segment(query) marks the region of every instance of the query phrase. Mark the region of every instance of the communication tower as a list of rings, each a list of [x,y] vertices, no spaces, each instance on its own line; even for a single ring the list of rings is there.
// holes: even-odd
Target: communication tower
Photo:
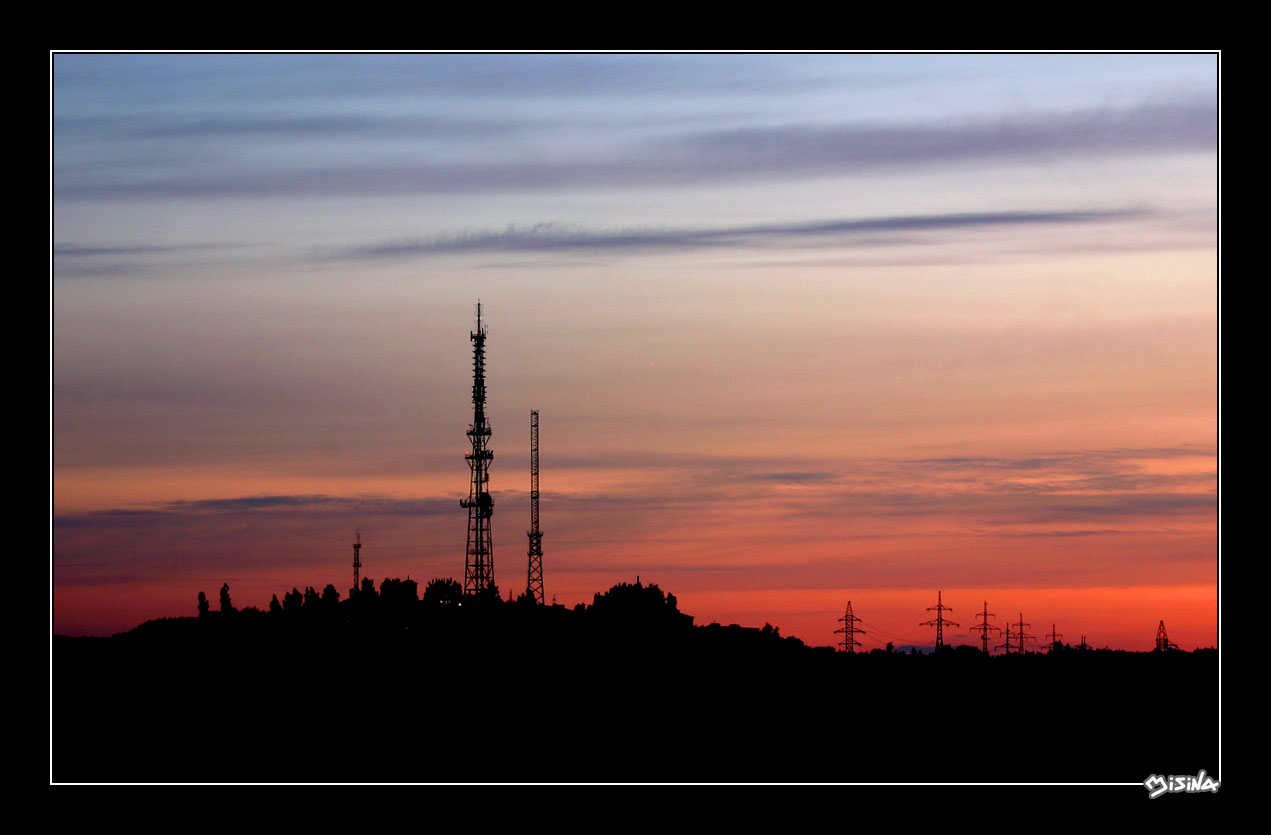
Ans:
[[[360,590],[360,569],[362,565],[360,558],[360,551],[361,547],[360,536],[360,531],[356,531],[355,541],[353,544],[353,590]]]
[[[471,452],[465,455],[471,470],[469,498],[460,501],[461,506],[468,510],[468,526],[464,590],[465,594],[473,594],[483,591],[494,584],[491,529],[493,501],[489,492],[488,473],[493,454],[488,445],[492,432],[485,415],[486,395],[484,371],[486,328],[481,321],[481,305],[479,300],[476,307],[476,329],[469,334],[473,347],[473,375],[472,398],[475,416],[467,433],[471,443]]]
[[[532,595],[535,601],[541,605],[545,604],[545,597],[542,570],[542,532],[539,526],[539,412],[533,409],[530,413],[531,467],[531,529],[527,532],[529,540],[528,551],[528,569],[527,592]]]

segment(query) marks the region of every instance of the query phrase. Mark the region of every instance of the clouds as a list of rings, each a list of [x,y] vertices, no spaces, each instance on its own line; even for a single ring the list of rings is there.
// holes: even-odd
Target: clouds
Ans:
[[[269,516],[294,519],[329,519],[337,517],[430,516],[441,514],[451,515],[455,503],[449,499],[408,499],[369,495],[345,496],[314,495],[267,495],[173,501],[146,508],[113,508],[54,517],[54,530],[97,529],[105,527],[126,528],[159,522],[194,523],[209,517],[225,518],[251,516]]]
[[[470,417],[470,305],[480,297],[493,325],[487,371],[495,435],[496,543],[500,579],[523,569],[528,408],[543,409],[545,542],[563,602],[574,602],[649,565],[685,578],[675,592],[959,581],[1058,583],[1206,582],[1215,544],[1217,78],[1213,55],[750,56],[58,55],[53,61],[53,538],[59,619],[101,606],[91,592],[109,586],[132,627],[140,588],[160,588],[191,610],[195,591],[229,581],[247,606],[298,583],[344,583],[353,531],[361,527],[372,576],[452,576],[462,569],[465,424]]]
[[[840,459],[814,462],[829,469],[792,469],[792,465],[813,462],[756,457],[663,455],[660,460],[625,459],[607,454],[552,458],[553,480],[564,488],[543,492],[554,523],[553,539],[564,541],[637,541],[661,537],[680,541],[696,520],[712,530],[726,516],[785,520],[763,537],[789,539],[810,518],[894,523],[909,520],[915,533],[936,524],[946,531],[1061,537],[1098,537],[1148,529],[1160,534],[1172,529],[1192,531],[1212,525],[1217,510],[1216,473],[1211,469],[1212,449],[1142,449],[1084,451],[1012,458]],[[413,497],[380,495],[278,494],[171,501],[147,507],[115,508],[56,516],[54,533],[81,530],[131,530],[148,526],[196,527],[201,525],[294,523],[353,524],[353,520],[394,518],[454,523],[461,518],[453,497]],[[613,472],[616,466],[628,475],[586,492],[566,488],[572,483],[591,483],[587,471]],[[496,491],[497,506],[520,508],[526,498],[520,490]],[[909,533],[897,528],[890,535],[903,539]],[[456,489],[463,486],[456,467]]]
[[[54,246],[54,267],[57,277],[150,276],[215,265],[219,273],[255,268],[297,269],[314,264],[351,264],[445,257],[617,258],[702,253],[789,255],[797,251],[831,251],[856,250],[876,264],[973,262],[1005,257],[1028,257],[1030,252],[1053,249],[1054,232],[1067,233],[1062,252],[1153,249],[1165,245],[1181,248],[1203,247],[1213,240],[1207,229],[1178,231],[1178,217],[1144,208],[1086,208],[1055,211],[1042,209],[819,219],[802,222],[703,227],[650,226],[601,228],[545,221],[528,225],[510,224],[501,229],[473,229],[334,246],[316,245],[300,250],[255,244],[99,245],[65,242]],[[975,237],[984,234],[1000,236],[997,244]],[[1073,238],[1074,229],[1088,232],[1084,237]],[[1099,234],[1115,228],[1117,235]]]
[[[397,257],[465,253],[659,252],[713,248],[755,248],[848,245],[859,241],[874,247],[888,243],[877,235],[964,230],[1018,226],[1037,226],[1107,222],[1143,216],[1144,212],[1135,210],[1027,211],[898,216],[851,219],[833,219],[804,223],[753,225],[711,229],[689,229],[659,228],[602,230],[566,227],[548,222],[528,227],[509,227],[501,231],[484,231],[386,242],[333,249],[316,249],[318,260],[372,260]],[[900,239],[895,244],[911,244],[911,239]]]
[[[832,177],[872,171],[989,161],[1003,162],[1176,151],[1211,151],[1216,147],[1217,111],[1213,100],[1188,100],[1118,109],[1085,110],[931,123],[750,124],[722,130],[666,127],[651,137],[632,127],[570,133],[565,125],[539,130],[523,141],[511,141],[509,123],[407,116],[291,116],[143,117],[135,125],[109,120],[100,128],[119,138],[118,164],[76,165],[77,148],[101,136],[74,119],[55,129],[55,194],[59,199],[292,198],[469,194],[686,186],[795,177]],[[167,155],[165,141],[184,144],[195,138],[189,157],[184,165]],[[460,144],[475,138],[501,140],[475,158]],[[350,153],[368,135],[379,142],[380,154]],[[142,155],[157,155],[164,163],[147,170]],[[410,144],[424,139],[444,141],[442,146]],[[233,142],[259,141],[245,152]]]
[[[1089,589],[1206,583],[1212,575],[1215,555],[1216,498],[1212,448],[1127,448],[1003,456],[813,460],[764,456],[664,456],[651,462],[609,453],[553,458],[548,475],[556,488],[542,494],[549,586],[567,605],[634,573],[657,579],[684,599],[710,600],[714,594],[804,589],[1054,588]],[[456,577],[462,570],[463,512],[453,496],[277,493],[174,501],[57,514],[53,519],[55,592],[63,602],[88,593],[110,600],[139,588],[161,588],[172,603],[154,605],[154,617],[192,603],[196,589],[229,581],[242,605],[264,605],[270,596],[294,585],[343,584],[349,570],[351,531],[362,530],[364,576]],[[515,587],[525,570],[521,520],[529,511],[523,489],[496,491],[495,554],[501,588]],[[692,611],[704,619],[795,621],[796,612],[739,615],[701,605]],[[1103,480],[1108,475],[1135,476],[1114,488]],[[624,473],[598,481],[588,472],[611,473],[616,466]],[[450,467],[457,494],[463,479],[458,465]],[[83,617],[73,605],[61,617]],[[134,625],[126,618],[109,629]]]
[[[1190,100],[1124,109],[1106,109],[1027,116],[1007,116],[950,123],[879,126],[856,124],[820,125],[790,125],[706,132],[670,139],[662,147],[669,159],[678,159],[704,172],[763,171],[786,174],[798,172],[841,173],[881,167],[1056,155],[1069,156],[1096,153],[1141,152],[1155,150],[1210,150],[1217,145],[1217,108],[1211,100]]]
[[[67,116],[57,121],[56,130],[67,143],[110,140],[122,142],[143,141],[217,141],[262,140],[266,141],[383,139],[404,138],[416,140],[442,139],[446,140],[505,139],[520,131],[546,127],[542,122],[417,115],[392,115],[341,112],[325,114],[251,113],[210,113],[193,117],[186,115],[158,119],[132,118],[125,116]]]

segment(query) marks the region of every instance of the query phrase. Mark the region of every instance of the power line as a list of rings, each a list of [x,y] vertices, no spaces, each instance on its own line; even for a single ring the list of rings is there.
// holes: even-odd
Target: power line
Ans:
[[[1059,640],[1063,636],[1055,631],[1055,626],[1052,622],[1052,632],[1047,634],[1050,639],[1048,651],[1052,651],[1056,648],[1061,646]]]
[[[841,644],[844,652],[850,653],[854,653],[856,647],[860,646],[859,642],[855,640],[856,633],[865,634],[863,630],[856,629],[855,624],[860,620],[853,615],[851,601],[848,601],[844,617],[840,618],[838,621],[844,623],[844,627],[840,629],[835,630],[836,635],[840,633],[844,634],[844,638]]]
[[[936,632],[936,641],[935,648],[937,652],[943,647],[943,626],[959,626],[959,624],[949,621],[943,618],[943,611],[952,611],[952,608],[943,606],[942,601],[942,592],[938,591],[938,602],[936,607],[928,607],[926,611],[936,611],[938,616],[933,620],[924,622],[920,625],[929,626],[935,626]]]
[[[1160,652],[1165,652],[1171,649],[1178,649],[1177,644],[1170,642],[1166,630],[1163,620],[1161,620],[1157,631],[1156,640],[1155,651]]]
[[[996,616],[987,611],[987,601],[984,602],[985,610],[977,615],[981,618],[980,622],[970,628],[971,632],[981,632],[982,650],[986,656],[990,654],[989,645],[989,632],[995,632],[1000,633],[1001,629],[988,623],[988,618]]]
[[[997,645],[1003,649],[1005,654],[1010,655],[1011,644],[1010,623],[1008,622],[1004,631],[1003,630],[1004,638],[1003,644]]]
[[[1035,636],[1033,636],[1025,632],[1024,627],[1032,625],[1022,621],[1022,613],[1020,613],[1020,620],[1017,626],[1016,636],[1018,647],[1018,653],[1025,653],[1024,646],[1024,640],[1036,640]]]

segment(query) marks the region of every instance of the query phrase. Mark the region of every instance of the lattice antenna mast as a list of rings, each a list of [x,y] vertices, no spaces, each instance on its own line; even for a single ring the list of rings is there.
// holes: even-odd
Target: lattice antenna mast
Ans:
[[[539,411],[531,410],[530,416],[531,476],[531,529],[527,532],[529,540],[528,549],[528,570],[527,591],[539,605],[545,605],[545,596],[542,569],[542,533],[540,529],[539,502]]]
[[[944,646],[943,637],[943,626],[959,626],[959,624],[949,621],[943,618],[943,611],[953,611],[951,607],[944,607],[942,603],[942,592],[938,591],[938,603],[936,607],[927,607],[927,611],[937,611],[937,617],[931,621],[924,622],[919,625],[930,626],[935,626],[936,630],[936,644],[935,648],[937,652]]]
[[[361,544],[360,539],[360,530],[355,532],[355,541],[353,544],[353,586],[354,590],[360,590],[360,569],[362,565],[360,557]]]
[[[858,629],[855,625],[860,619],[853,614],[851,601],[848,600],[845,615],[837,621],[844,623],[844,627],[836,630],[835,634],[843,634],[844,638],[840,645],[843,651],[849,653],[854,653],[856,647],[860,646],[859,642],[854,639],[857,634],[866,634],[864,630]]]
[[[1055,626],[1052,622],[1052,632],[1046,636],[1050,638],[1049,647],[1049,651],[1053,651],[1057,646],[1061,646],[1059,641],[1062,637],[1062,634],[1057,633],[1055,630]]]
[[[1025,653],[1024,646],[1024,640],[1036,640],[1035,636],[1026,633],[1024,627],[1032,625],[1022,621],[1022,613],[1020,613],[1020,621],[1016,625],[1017,627],[1016,634],[1018,653]]]
[[[489,490],[489,467],[494,454],[487,447],[492,432],[485,415],[486,393],[484,372],[486,328],[481,321],[481,305],[478,300],[476,314],[476,329],[469,334],[473,347],[473,377],[472,398],[474,410],[473,421],[467,433],[471,443],[471,452],[465,455],[471,470],[470,491],[468,499],[460,501],[461,506],[468,509],[468,529],[464,589],[465,594],[476,594],[494,584],[491,527],[493,503]]]
[[[982,650],[986,656],[990,653],[989,642],[989,632],[996,632],[1000,633],[1001,629],[988,623],[988,618],[996,616],[987,612],[987,602],[985,601],[985,607],[983,612],[976,614],[981,619],[980,622],[970,628],[971,631],[977,631],[981,632],[982,644]]]
[[[1163,620],[1161,620],[1156,636],[1156,642],[1155,651],[1160,652],[1164,652],[1170,649],[1178,649],[1177,645],[1169,641]]]

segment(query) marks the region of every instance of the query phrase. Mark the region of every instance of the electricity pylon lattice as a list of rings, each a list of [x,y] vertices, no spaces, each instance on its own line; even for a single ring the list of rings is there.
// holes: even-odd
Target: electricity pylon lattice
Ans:
[[[978,631],[981,633],[982,645],[982,650],[986,656],[990,654],[989,641],[989,632],[996,632],[1000,633],[1001,629],[988,623],[988,618],[996,616],[987,612],[987,602],[985,601],[984,605],[985,607],[983,612],[976,614],[981,618],[980,622],[970,628],[971,631]]]
[[[531,455],[531,529],[527,532],[529,540],[528,551],[528,570],[527,591],[539,605],[545,604],[545,596],[542,569],[542,532],[539,525],[539,412],[533,409],[530,413]]]
[[[1157,630],[1155,651],[1160,652],[1164,652],[1170,649],[1178,649],[1177,645],[1169,641],[1163,620],[1161,620]]]
[[[943,618],[943,611],[952,611],[952,607],[944,607],[942,603],[942,592],[938,591],[938,603],[936,607],[927,607],[927,611],[937,611],[937,617],[931,621],[924,622],[920,625],[936,627],[936,643],[935,648],[937,652],[944,646],[943,637],[943,626],[959,626],[959,624],[949,621]]]
[[[1024,640],[1036,640],[1035,636],[1033,636],[1025,632],[1024,627],[1032,625],[1022,621],[1022,613],[1020,613],[1020,622],[1016,624],[1017,628],[1016,635],[1018,653],[1025,653],[1024,644]]]
[[[488,445],[492,432],[485,415],[486,393],[484,372],[486,329],[481,320],[481,303],[477,302],[476,329],[469,334],[473,347],[473,376],[472,397],[474,412],[473,421],[467,433],[471,443],[471,452],[465,455],[471,470],[469,498],[460,501],[461,506],[468,509],[468,528],[464,588],[465,594],[476,594],[494,585],[491,528],[493,501],[489,491],[489,468],[493,455]]]
[[[1059,640],[1063,636],[1055,631],[1055,626],[1052,622],[1052,632],[1047,635],[1050,639],[1048,646],[1048,651],[1052,651],[1058,647],[1062,647]]]
[[[1008,621],[1004,630],[1003,629],[1004,640],[1003,644],[997,645],[1001,648],[1003,648],[1005,654],[1009,655],[1011,648],[1011,642],[1010,625]]]
[[[866,634],[864,630],[859,629],[854,626],[860,619],[853,614],[851,601],[848,600],[845,615],[837,621],[844,623],[844,627],[836,630],[835,634],[843,634],[844,638],[840,645],[843,652],[854,653],[856,647],[861,646],[855,639],[856,634]]]

